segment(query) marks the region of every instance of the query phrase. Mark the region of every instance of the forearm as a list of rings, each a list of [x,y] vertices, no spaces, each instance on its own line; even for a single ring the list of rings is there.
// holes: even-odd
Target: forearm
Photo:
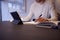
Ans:
[[[32,18],[28,16],[24,18],[23,17],[23,21],[28,21]]]
[[[23,21],[27,21],[31,20],[31,19],[33,15],[33,13],[31,11],[27,16],[23,18]]]

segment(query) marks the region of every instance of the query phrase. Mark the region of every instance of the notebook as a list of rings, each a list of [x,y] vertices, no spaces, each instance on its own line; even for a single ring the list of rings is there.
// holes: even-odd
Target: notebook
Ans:
[[[57,21],[51,21],[47,22],[42,22],[36,25],[36,27],[40,27],[47,28],[53,28],[57,27],[59,22]]]

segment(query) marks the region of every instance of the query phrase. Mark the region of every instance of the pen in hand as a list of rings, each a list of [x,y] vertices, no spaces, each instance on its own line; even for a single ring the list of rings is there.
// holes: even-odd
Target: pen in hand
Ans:
[[[38,19],[34,20],[37,22],[44,22],[48,21],[48,19],[40,17],[43,15],[41,14]]]
[[[39,19],[42,15],[42,14],[39,16]]]
[[[42,15],[42,14],[38,17],[40,18]],[[32,20],[35,21],[35,19]]]
[[[35,20],[36,23],[40,18],[42,15],[43,14],[41,14],[38,19]]]

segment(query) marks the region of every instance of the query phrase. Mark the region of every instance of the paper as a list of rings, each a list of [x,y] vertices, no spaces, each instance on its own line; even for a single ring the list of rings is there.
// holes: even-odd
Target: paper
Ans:
[[[23,24],[38,24],[38,22],[30,21],[32,22],[23,22]]]

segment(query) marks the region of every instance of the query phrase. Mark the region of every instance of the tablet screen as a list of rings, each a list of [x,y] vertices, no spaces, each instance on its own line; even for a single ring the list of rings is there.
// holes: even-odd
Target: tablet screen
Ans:
[[[15,12],[11,12],[11,14],[14,20],[21,20],[16,10]]]

